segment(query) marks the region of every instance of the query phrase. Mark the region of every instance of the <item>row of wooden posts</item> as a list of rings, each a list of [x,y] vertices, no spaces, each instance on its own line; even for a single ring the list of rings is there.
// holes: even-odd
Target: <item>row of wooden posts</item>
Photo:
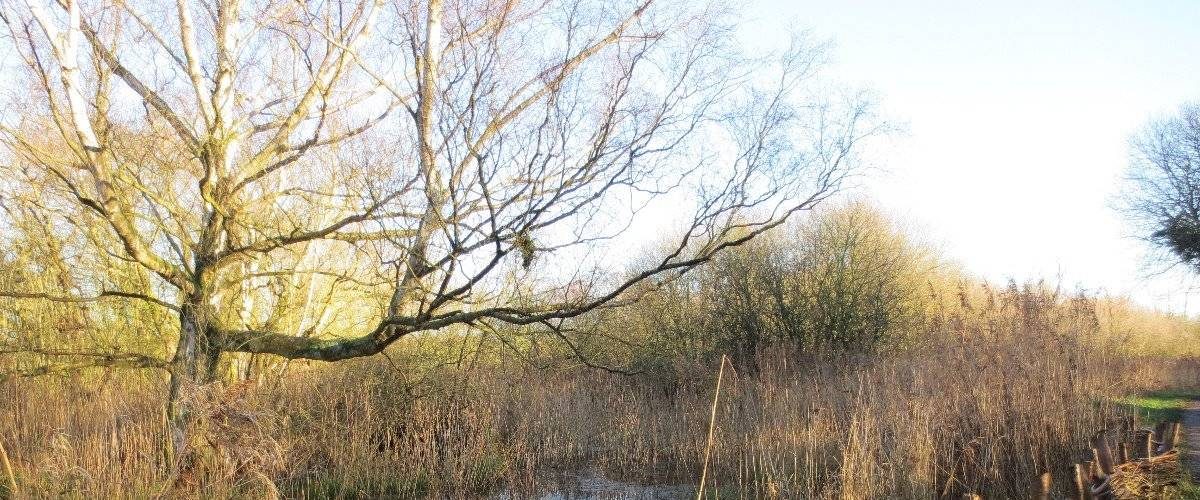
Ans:
[[[1067,479],[1074,484],[1075,500],[1116,500],[1120,497],[1114,487],[1122,474],[1130,474],[1152,468],[1157,464],[1173,463],[1178,468],[1178,453],[1175,449],[1179,439],[1180,425],[1176,422],[1160,422],[1152,428],[1139,428],[1135,418],[1131,417],[1122,422],[1115,449],[1111,445],[1109,433],[1104,430],[1097,432],[1090,441],[1092,459],[1075,464],[1073,476]],[[1044,500],[1050,498],[1054,478],[1050,472],[1043,472],[1032,487],[1032,498]],[[974,494],[965,495],[966,500],[982,500],[981,496]]]
[[[1075,484],[1078,498],[1084,500],[1092,499],[1103,500],[1115,498],[1113,481],[1122,465],[1144,461],[1148,464],[1158,459],[1178,460],[1175,448],[1179,438],[1180,426],[1178,422],[1161,422],[1152,429],[1137,429],[1131,417],[1121,435],[1129,440],[1120,440],[1115,454],[1109,444],[1104,432],[1097,433],[1092,440],[1092,460],[1075,465]]]

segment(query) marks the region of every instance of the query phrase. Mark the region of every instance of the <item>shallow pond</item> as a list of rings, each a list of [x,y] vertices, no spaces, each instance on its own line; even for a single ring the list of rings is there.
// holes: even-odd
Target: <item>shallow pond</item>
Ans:
[[[605,477],[599,470],[586,470],[571,474],[567,474],[547,486],[547,491],[531,497],[523,497],[505,493],[496,496],[494,500],[514,500],[528,498],[539,500],[608,500],[613,499],[660,500],[690,498],[695,495],[696,487],[689,485],[648,485],[622,482]]]

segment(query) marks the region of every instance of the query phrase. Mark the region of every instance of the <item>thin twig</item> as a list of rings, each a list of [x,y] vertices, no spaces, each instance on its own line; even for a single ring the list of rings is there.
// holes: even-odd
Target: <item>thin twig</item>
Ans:
[[[717,410],[720,390],[725,366],[727,362],[727,356],[723,354],[721,360],[711,411],[710,422],[705,450],[705,457],[703,465],[702,472],[697,493],[697,500],[702,500],[704,493],[704,486],[706,479],[710,455],[714,437],[715,421]]]
[[[15,476],[7,453],[4,447],[2,440],[0,440],[0,463],[1,461],[8,479],[8,488],[10,492],[10,498],[19,498]]]

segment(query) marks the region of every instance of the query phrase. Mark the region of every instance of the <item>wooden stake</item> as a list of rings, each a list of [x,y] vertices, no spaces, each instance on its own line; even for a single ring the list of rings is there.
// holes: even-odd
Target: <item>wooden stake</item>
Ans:
[[[1077,493],[1077,500],[1088,500],[1091,498],[1090,485],[1090,474],[1088,470],[1089,466],[1077,463],[1075,466],[1075,474],[1074,481]]]
[[[1156,456],[1161,453],[1161,444],[1165,442],[1165,437],[1168,431],[1170,424],[1166,422],[1160,422],[1155,425],[1152,438],[1153,444],[1151,448],[1151,455],[1147,456]]]
[[[1169,425],[1164,434],[1163,439],[1158,451],[1160,455],[1174,449],[1178,441],[1180,425],[1178,422],[1171,422]]]
[[[1052,478],[1051,473],[1047,471],[1041,474],[1038,482],[1035,486],[1032,496],[1034,500],[1048,500],[1052,483]]]
[[[1137,434],[1136,444],[1137,458],[1150,458],[1152,455],[1152,432],[1145,430],[1140,430]]]
[[[1101,472],[1101,478],[1106,477],[1114,471],[1114,461],[1110,446],[1108,444],[1104,431],[1099,431],[1093,437],[1093,453],[1097,464]]]

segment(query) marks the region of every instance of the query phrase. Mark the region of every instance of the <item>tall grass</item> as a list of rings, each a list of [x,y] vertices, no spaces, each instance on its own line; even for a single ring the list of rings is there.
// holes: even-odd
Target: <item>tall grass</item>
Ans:
[[[646,375],[626,376],[559,363],[539,370],[513,357],[478,356],[480,361],[431,364],[417,340],[382,358],[297,370],[283,379],[214,389],[204,396],[211,410],[206,429],[195,430],[202,466],[183,474],[168,467],[162,411],[163,381],[151,376],[19,379],[0,384],[0,440],[8,451],[20,490],[41,497],[99,498],[168,496],[345,498],[422,497],[470,498],[505,493],[520,498],[572,487],[581,472],[641,484],[696,484],[703,465],[718,359],[676,356]],[[1122,407],[1109,402],[1116,396],[1170,384],[1177,374],[1195,381],[1196,366],[1184,361],[1126,354],[1120,337],[1104,331],[1093,300],[1063,298],[1036,287],[973,293],[928,314],[923,341],[901,350],[870,354],[805,354],[782,342],[756,351],[754,373],[726,372],[717,406],[707,485],[722,496],[777,498],[926,498],[975,492],[991,497],[1025,496],[1043,470],[1053,473],[1057,491],[1066,492],[1069,467],[1083,455],[1078,443],[1122,416]]]

